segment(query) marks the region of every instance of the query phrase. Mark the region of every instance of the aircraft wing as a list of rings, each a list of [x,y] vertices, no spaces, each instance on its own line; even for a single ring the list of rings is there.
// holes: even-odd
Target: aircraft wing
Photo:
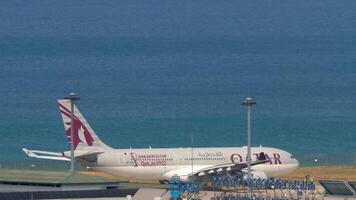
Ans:
[[[217,174],[221,172],[235,172],[244,171],[247,167],[247,163],[227,163],[225,164],[215,165],[211,165],[203,166],[197,170],[196,170],[192,172],[190,167],[183,168],[167,172],[163,177],[167,178],[165,179],[169,179],[173,176],[176,175],[180,176],[181,180],[188,180],[191,178],[200,177]],[[266,158],[265,153],[261,152],[258,158],[258,160],[251,162],[251,166],[262,164],[269,162]]]
[[[66,161],[70,161],[70,159],[66,157],[63,156],[63,153],[57,152],[42,151],[34,150],[30,150],[25,148],[21,149],[30,157],[45,159],[56,160]]]
[[[194,173],[189,174],[189,176],[203,176],[208,174],[212,174],[225,171],[231,172],[236,171],[240,171],[245,168],[247,167],[247,163],[228,163],[226,164],[216,165],[204,168],[193,172]],[[258,160],[251,162],[251,166],[267,163],[268,161],[265,156],[263,152],[261,152]]]

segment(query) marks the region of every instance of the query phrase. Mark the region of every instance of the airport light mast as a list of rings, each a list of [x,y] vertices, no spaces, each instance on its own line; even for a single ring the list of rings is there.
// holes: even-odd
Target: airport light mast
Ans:
[[[252,98],[248,97],[243,101],[242,105],[247,109],[247,158],[248,176],[248,180],[247,178],[248,184],[248,196],[250,200],[252,200],[252,196],[251,173],[251,110],[252,106],[256,104],[257,103],[253,101]]]
[[[74,165],[75,161],[74,154],[74,101],[79,99],[81,98],[77,97],[75,93],[71,92],[68,97],[66,97],[64,98],[70,100],[71,106],[71,134],[70,138],[71,150],[71,159],[70,172],[73,173],[74,171]]]

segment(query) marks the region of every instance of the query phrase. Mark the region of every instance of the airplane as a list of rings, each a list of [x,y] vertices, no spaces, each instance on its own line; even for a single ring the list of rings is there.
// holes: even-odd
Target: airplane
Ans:
[[[170,148],[114,149],[103,142],[97,135],[74,104],[74,134],[73,136],[75,161],[95,171],[103,172],[130,180],[139,181],[158,181],[162,183],[169,181],[172,176],[179,176],[182,181],[198,180],[203,180],[214,175],[224,174],[231,175],[242,174],[246,175],[247,171],[247,147],[220,147],[198,148]],[[286,174],[291,172],[298,168],[299,162],[289,153],[281,149],[259,146],[261,147],[251,147],[251,173],[253,178],[258,178],[265,179]],[[66,161],[70,161],[70,151],[58,152],[40,151],[23,148],[23,150],[29,157],[47,159]],[[71,144],[71,105],[69,100],[63,99],[57,101],[62,118],[68,143]]]

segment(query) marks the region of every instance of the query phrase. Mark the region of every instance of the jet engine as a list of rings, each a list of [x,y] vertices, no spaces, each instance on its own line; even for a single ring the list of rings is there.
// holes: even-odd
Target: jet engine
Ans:
[[[255,179],[266,179],[268,178],[266,174],[262,171],[252,171],[251,174],[252,178]],[[244,172],[244,179],[247,179],[248,178],[248,174],[246,169]]]

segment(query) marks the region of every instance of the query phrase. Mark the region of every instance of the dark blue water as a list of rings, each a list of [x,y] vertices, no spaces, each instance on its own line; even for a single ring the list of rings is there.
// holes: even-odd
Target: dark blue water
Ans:
[[[258,102],[253,111],[253,144],[281,148],[296,154],[305,155],[312,153],[349,153],[356,152],[356,47],[356,1],[259,1],[253,2],[229,1],[72,1],[45,0],[41,1],[0,1],[0,160],[25,160],[26,156],[21,151],[22,147],[56,151],[68,150],[56,100],[74,91],[81,97],[78,106],[91,125],[105,142],[116,148],[141,147],[169,147],[190,146],[193,135],[195,146],[243,146],[246,140],[245,111],[240,104],[246,96],[251,96]]]

